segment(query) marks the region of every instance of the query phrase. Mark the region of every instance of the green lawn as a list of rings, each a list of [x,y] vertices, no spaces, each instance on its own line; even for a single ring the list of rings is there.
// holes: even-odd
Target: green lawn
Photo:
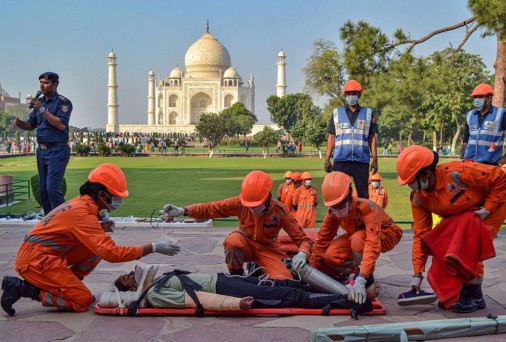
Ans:
[[[89,170],[104,162],[113,162],[122,168],[127,177],[130,195],[112,216],[122,216],[149,217],[154,209],[158,209],[168,202],[182,206],[187,204],[217,200],[239,194],[242,177],[252,170],[257,169],[270,173],[276,183],[272,196],[276,196],[277,187],[283,180],[283,175],[286,170],[299,171],[308,171],[312,173],[314,186],[319,190],[318,221],[323,218],[325,210],[321,193],[321,184],[325,174],[323,170],[323,160],[315,158],[266,158],[254,157],[246,158],[236,157],[224,158],[156,156],[131,158],[115,157],[102,158],[98,157],[72,157],[66,171],[67,189],[66,199],[69,199],[78,195],[79,186],[86,181]],[[386,211],[398,222],[411,222],[408,187],[400,187],[396,181],[395,158],[385,158],[379,160],[380,173],[384,179],[383,184],[389,192],[389,204]],[[0,175],[13,175],[15,180],[21,177],[28,178],[37,173],[35,156],[0,159]],[[36,201],[32,199],[7,207],[0,208],[0,214],[5,213],[22,214],[41,210]],[[405,223],[402,227],[409,227],[411,224]]]

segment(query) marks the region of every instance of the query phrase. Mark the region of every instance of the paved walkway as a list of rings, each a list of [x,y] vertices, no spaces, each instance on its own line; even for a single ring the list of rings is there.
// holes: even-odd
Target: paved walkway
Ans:
[[[380,257],[375,275],[382,283],[380,299],[388,311],[385,316],[361,316],[357,322],[348,316],[229,317],[141,317],[133,318],[96,315],[91,309],[84,313],[60,312],[50,308],[44,308],[38,303],[24,298],[15,304],[16,316],[10,317],[2,311],[0,315],[0,341],[122,341],[226,341],[257,342],[261,341],[284,342],[309,341],[311,329],[341,326],[378,324],[396,322],[434,320],[465,317],[439,308],[435,305],[425,305],[410,307],[401,307],[396,304],[397,295],[406,290],[411,278],[410,248],[412,236],[408,230],[395,250]],[[159,273],[175,268],[205,272],[225,272],[222,242],[231,228],[177,228],[155,229],[148,226],[124,226],[117,224],[116,231],[112,236],[119,245],[144,244],[167,236],[178,241],[183,248],[182,253],[173,257],[156,254],[143,258],[140,263],[161,264]],[[502,232],[495,241],[497,257],[486,262],[486,277],[483,285],[487,303],[487,309],[464,316],[469,317],[483,317],[490,313],[497,315],[506,315],[506,269],[506,234]],[[30,226],[0,222],[0,276],[15,275],[13,264],[18,247]],[[120,275],[133,269],[135,262],[116,264],[101,262],[93,274],[84,280],[97,298]],[[489,335],[480,337],[459,338],[459,341],[505,341],[506,335]]]

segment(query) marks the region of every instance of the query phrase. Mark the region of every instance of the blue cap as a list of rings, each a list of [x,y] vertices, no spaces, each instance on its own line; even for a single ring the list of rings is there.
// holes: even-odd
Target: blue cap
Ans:
[[[59,82],[59,78],[58,74],[57,74],[53,72],[45,72],[39,76],[39,80],[42,79],[48,80],[52,82]]]

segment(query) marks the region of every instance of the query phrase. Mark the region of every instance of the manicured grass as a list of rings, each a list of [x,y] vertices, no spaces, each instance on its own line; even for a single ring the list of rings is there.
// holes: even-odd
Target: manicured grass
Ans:
[[[72,157],[66,172],[67,188],[66,200],[78,195],[80,185],[84,183],[90,170],[103,162],[112,162],[121,167],[127,176],[130,195],[112,216],[150,217],[153,210],[159,210],[166,202],[182,206],[188,204],[222,199],[239,194],[242,178],[251,170],[259,169],[269,173],[275,182],[272,196],[276,197],[277,187],[283,180],[283,175],[286,170],[299,171],[310,171],[313,175],[313,184],[319,190],[318,220],[322,220],[326,209],[323,205],[323,199],[321,195],[321,186],[325,173],[323,169],[323,160],[316,158],[272,158],[248,157],[213,158],[186,156],[173,157],[161,156],[146,156],[133,158],[115,157]],[[395,158],[384,158],[379,160],[380,172],[383,178],[383,185],[388,189],[389,201],[387,211],[396,222],[412,222],[409,200],[409,189],[398,185],[396,179]],[[28,178],[37,173],[35,156],[0,159],[0,175],[13,175],[16,179],[21,177]],[[0,208],[0,214],[5,213],[23,214],[40,210],[36,201],[31,199],[9,207]],[[402,227],[410,227],[409,223],[403,223]],[[229,224],[219,222],[220,226]]]

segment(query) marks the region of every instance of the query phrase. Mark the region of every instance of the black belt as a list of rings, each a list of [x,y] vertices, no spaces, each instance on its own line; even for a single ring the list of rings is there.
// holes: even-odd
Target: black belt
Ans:
[[[39,147],[42,149],[45,149],[54,147],[67,145],[67,143],[39,143]]]

